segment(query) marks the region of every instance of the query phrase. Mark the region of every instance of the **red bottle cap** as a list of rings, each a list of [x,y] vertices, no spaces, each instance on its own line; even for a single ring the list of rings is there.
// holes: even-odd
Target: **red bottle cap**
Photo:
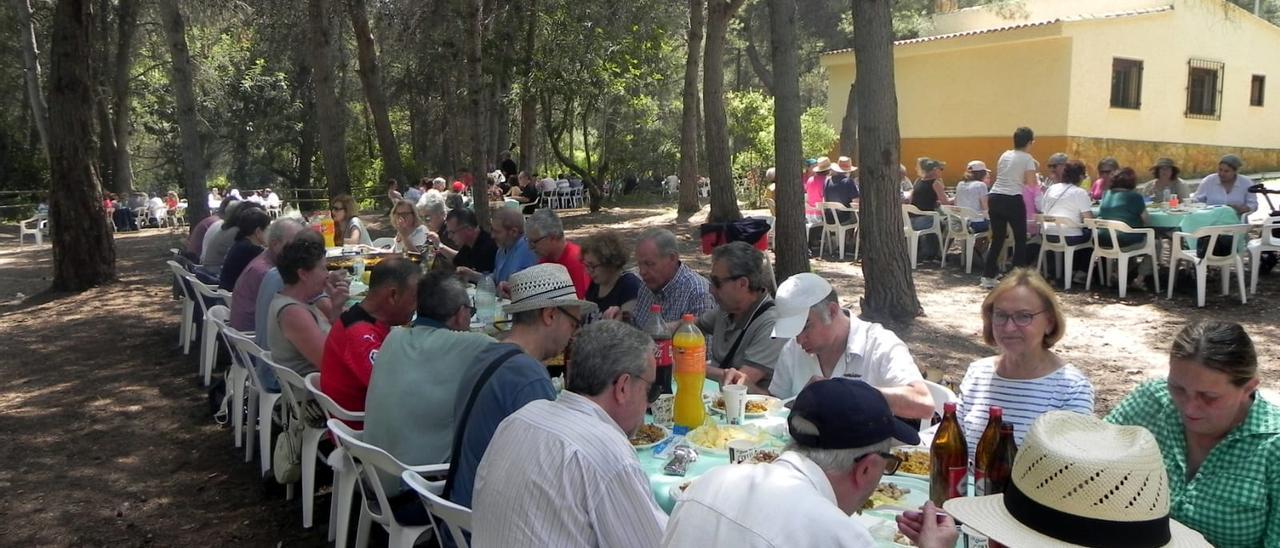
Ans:
[[[649,309],[650,313],[659,313],[663,310],[662,309],[661,305],[657,304],[652,304]]]
[[[957,406],[955,402],[945,402],[944,405],[944,413],[954,413]]]
[[[687,313],[682,315],[682,321],[686,323],[691,323],[695,321],[695,319],[694,315],[690,313]]]
[[[999,406],[991,406],[989,412],[989,417],[1001,417],[1002,419],[1003,413],[1003,409]]]

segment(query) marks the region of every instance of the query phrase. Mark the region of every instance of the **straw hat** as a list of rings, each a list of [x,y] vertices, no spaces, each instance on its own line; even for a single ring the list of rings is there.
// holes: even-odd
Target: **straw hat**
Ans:
[[[1155,437],[1143,427],[1112,425],[1090,416],[1064,411],[1052,411],[1041,416],[1032,425],[1013,465],[1010,482],[1004,494],[951,499],[944,503],[944,509],[961,522],[996,541],[1009,546],[1044,546],[1209,547],[1209,543],[1198,533],[1168,517],[1170,493],[1166,470]]]
[[[841,173],[848,173],[854,170],[850,157],[845,156],[840,156],[835,164],[830,168],[834,171]]]
[[[567,269],[562,265],[554,263],[545,263],[532,266],[511,275],[509,280],[511,303],[503,306],[503,312],[508,314],[553,307],[579,307],[583,314],[588,314],[598,309],[594,303],[577,299],[575,287]]]
[[[831,160],[827,157],[823,156],[818,158],[816,164],[813,168],[813,172],[825,172],[830,170],[832,166]]]

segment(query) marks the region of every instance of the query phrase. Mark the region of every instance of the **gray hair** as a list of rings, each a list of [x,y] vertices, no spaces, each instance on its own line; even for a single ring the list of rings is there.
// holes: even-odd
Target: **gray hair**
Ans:
[[[441,270],[428,273],[419,280],[417,302],[417,315],[441,322],[447,321],[460,309],[470,303],[466,288],[460,280],[449,271]]]
[[[676,237],[671,231],[661,228],[650,228],[642,233],[637,242],[637,246],[642,243],[648,241],[653,242],[660,254],[679,256],[678,243]]]
[[[744,277],[748,280],[749,288],[754,291],[766,290],[772,293],[774,289],[771,268],[766,264],[764,254],[753,246],[741,241],[736,241],[716,247],[713,251],[713,262],[723,262],[731,277]]]
[[[536,210],[528,219],[525,228],[528,233],[534,234],[538,237],[544,237],[548,236],[559,237],[564,237],[564,232],[563,225],[560,219],[556,214],[553,209],[546,208]]]
[[[440,216],[442,217],[447,215],[447,210],[443,199],[429,200],[423,209],[424,209],[427,215],[433,217]]]
[[[784,451],[795,451],[812,461],[825,472],[835,474],[847,474],[853,469],[858,459],[867,454],[887,451],[899,443],[891,438],[866,447],[845,449],[825,449],[798,445],[794,441],[785,446]]]
[[[839,304],[839,298],[836,290],[832,288],[831,292],[819,302],[811,306],[810,310],[818,314],[821,320],[824,325],[829,325],[833,319],[828,303],[834,303]]]
[[[523,234],[525,221],[523,215],[519,210],[503,207],[494,213],[493,218],[498,226],[502,228],[514,228]]]
[[[277,219],[268,226],[266,233],[267,247],[274,247],[285,243],[295,235],[297,231],[306,228],[304,224],[296,218],[282,217]],[[298,230],[290,230],[295,228]]]
[[[606,391],[618,377],[624,374],[642,378],[647,373],[649,363],[653,358],[654,343],[645,333],[625,323],[614,320],[602,320],[591,323],[579,330],[572,347],[572,366],[569,372],[566,389],[572,392],[586,396],[596,396]]]

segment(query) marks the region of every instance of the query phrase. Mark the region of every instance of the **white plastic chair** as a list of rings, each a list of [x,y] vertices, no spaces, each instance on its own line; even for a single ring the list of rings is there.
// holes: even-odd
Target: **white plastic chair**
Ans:
[[[941,210],[947,222],[947,227],[945,241],[942,248],[941,266],[945,266],[947,251],[954,242],[963,241],[962,257],[965,262],[965,274],[971,273],[974,254],[975,243],[982,239],[989,239],[991,231],[973,232],[970,228],[970,222],[986,220],[984,216],[975,210],[961,206],[947,205],[939,205]]]
[[[211,349],[209,359],[202,362],[200,373],[203,380],[203,386],[210,386],[212,371],[216,368],[218,343],[221,339],[222,334],[229,325],[230,311],[226,305],[216,305],[209,308],[205,317],[205,334],[211,338],[207,348]],[[201,348],[205,347],[203,340]]]
[[[1061,235],[1072,229],[1079,229],[1084,228],[1081,223],[1067,217],[1041,214],[1036,216],[1036,221],[1039,225],[1042,236],[1041,246],[1037,263],[1037,270],[1042,272],[1046,253],[1050,252],[1063,254],[1063,260],[1058,262],[1059,272],[1063,278],[1064,290],[1070,290],[1072,283],[1074,255],[1075,251],[1093,247],[1092,241],[1086,241],[1076,245],[1069,245],[1065,242],[1067,237]],[[1049,226],[1054,226],[1057,239],[1056,243],[1049,239],[1050,233],[1045,230]]]
[[[838,243],[839,253],[839,261],[844,259],[846,237],[850,232],[854,233],[855,252],[854,261],[858,260],[860,249],[860,239],[857,234],[859,220],[857,211],[838,202],[819,202],[818,206],[823,211],[823,229],[821,237],[819,254],[822,254],[826,249],[828,234],[834,239],[833,250]],[[839,212],[849,213],[850,219],[848,224],[841,224]]]
[[[260,462],[260,475],[264,477],[270,467],[271,457],[271,434],[272,416],[277,403],[282,396],[280,392],[269,391],[262,386],[258,369],[259,363],[268,353],[264,351],[247,335],[228,327],[224,332],[224,336],[239,353],[240,365],[246,370],[243,395],[240,400],[233,399],[235,417],[240,420],[240,426],[245,424],[256,425]],[[251,431],[245,434],[245,462],[251,462],[255,441]],[[241,418],[240,409],[247,408],[248,412],[247,422]],[[237,426],[235,430],[238,438],[241,427]],[[263,367],[267,363],[262,361]]]
[[[37,214],[31,218],[23,220],[19,222],[19,247],[22,248],[25,242],[26,235],[33,235],[36,246],[43,246],[43,232],[47,229],[48,221],[46,216]]]
[[[324,436],[326,429],[311,426],[305,423],[303,407],[307,401],[312,400],[306,381],[295,371],[276,363],[271,359],[270,352],[264,352],[262,359],[272,369],[280,383],[284,401],[292,411],[292,420],[303,421],[301,467],[303,519],[302,524],[304,528],[310,528],[313,524],[315,471],[318,454],[319,441]]]
[[[373,240],[371,244],[372,247],[380,249],[392,249],[395,243],[395,239],[392,237],[383,237]]]
[[[913,271],[917,265],[919,243],[921,238],[928,235],[935,235],[941,247],[943,240],[940,218],[936,212],[921,210],[911,204],[902,204],[902,217],[904,225],[904,234],[908,241],[909,255]],[[914,229],[911,220],[911,215],[932,217],[932,223],[929,228],[918,230]]]
[[[216,350],[214,332],[215,326],[209,322],[209,309],[216,305],[229,305],[232,296],[229,292],[202,282],[193,275],[188,279],[197,294],[197,301],[201,309],[204,320],[201,334],[199,367],[201,372],[212,369],[212,363],[216,358]]]
[[[345,548],[349,526],[350,509],[354,494],[357,475],[355,465],[345,449],[335,436],[335,449],[328,455],[327,462],[334,472],[333,491],[330,501],[330,512],[328,540],[335,542],[336,548]],[[365,414],[361,412],[351,411],[342,407],[320,389],[320,373],[310,373],[304,379],[307,389],[323,410],[329,419],[336,419],[348,422],[363,422]]]
[[[923,381],[928,389],[933,400],[935,414],[939,417],[944,416],[944,405],[949,402],[958,402],[959,398],[956,394],[946,387],[940,384],[925,379]],[[920,431],[928,430],[932,426],[929,421],[921,421]]]
[[[1261,254],[1268,251],[1273,252],[1280,252],[1280,237],[1273,236],[1273,230],[1280,230],[1280,218],[1270,217],[1262,226],[1260,238],[1251,239],[1246,246],[1250,257],[1250,293],[1256,295],[1259,273],[1259,266],[1261,262]]]
[[[188,280],[195,277],[174,260],[166,261],[174,275],[175,281],[182,291],[182,315],[179,336],[179,345],[183,347],[183,355],[189,354],[190,343],[195,334],[193,330],[195,302],[196,297],[192,295],[192,286]]]
[[[364,442],[362,438],[362,432],[355,431],[337,419],[329,419],[327,424],[329,429],[347,450],[355,464],[363,494],[362,509],[357,529],[356,545],[361,548],[367,547],[370,523],[375,521],[386,530],[389,536],[388,547],[393,548],[411,548],[422,534],[434,528],[431,524],[412,526],[400,524],[393,516],[387,494],[379,478],[380,473],[398,479],[405,471],[442,476],[447,475],[448,464],[409,466],[402,463],[382,449]],[[444,483],[440,481],[435,489],[442,492]]]
[[[1225,296],[1229,293],[1230,271],[1235,267],[1242,305],[1247,303],[1247,298],[1242,257],[1242,243],[1247,236],[1251,225],[1243,224],[1204,227],[1190,234],[1179,231],[1172,234],[1168,289],[1167,298],[1172,299],[1178,263],[1182,259],[1191,262],[1195,267],[1197,286],[1197,307],[1203,307],[1205,303],[1205,290],[1208,267],[1219,267],[1221,276],[1221,294]],[[1230,237],[1232,241],[1232,251],[1226,255],[1216,255],[1214,251],[1217,241],[1225,237]],[[1209,238],[1205,256],[1201,258],[1195,246],[1201,236]],[[1184,246],[1183,240],[1189,240],[1190,250]]]
[[[442,522],[447,528],[457,548],[470,548],[464,532],[469,533],[472,529],[472,510],[447,500],[435,492],[437,489],[436,482],[430,482],[417,473],[410,471],[405,471],[401,477],[404,482],[417,493],[433,519],[435,526],[439,531]]]
[[[183,227],[187,225],[186,220],[186,212],[190,203],[185,200],[180,200],[177,207],[175,208],[173,216],[173,225],[176,227]]]
[[[1084,224],[1092,230],[1093,255],[1089,265],[1085,291],[1091,290],[1091,285],[1096,265],[1100,268],[1100,280],[1106,281],[1106,270],[1101,262],[1104,259],[1117,261],[1119,297],[1125,298],[1128,284],[1128,263],[1130,258],[1141,257],[1151,262],[1153,272],[1158,272],[1155,268],[1159,256],[1158,241],[1152,228],[1135,229],[1122,221],[1094,219],[1084,219]],[[1122,234],[1137,234],[1144,235],[1143,243],[1121,248],[1118,236]],[[1111,237],[1109,247],[1100,236],[1100,228],[1110,231]],[[1160,291],[1158,276],[1154,276],[1156,293]]]

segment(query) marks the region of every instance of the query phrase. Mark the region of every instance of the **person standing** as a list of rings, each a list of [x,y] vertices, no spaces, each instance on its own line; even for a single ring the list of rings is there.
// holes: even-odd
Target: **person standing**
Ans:
[[[999,256],[1006,240],[1011,234],[1014,240],[1013,266],[1018,267],[1028,264],[1026,249],[1027,232],[1026,209],[1022,196],[1024,186],[1038,186],[1036,162],[1029,152],[1034,140],[1034,131],[1027,127],[1020,127],[1013,133],[1013,148],[1004,152],[997,162],[996,179],[988,195],[989,217],[992,233],[992,241],[984,261],[984,268],[980,283],[983,289],[993,289],[997,282]]]

